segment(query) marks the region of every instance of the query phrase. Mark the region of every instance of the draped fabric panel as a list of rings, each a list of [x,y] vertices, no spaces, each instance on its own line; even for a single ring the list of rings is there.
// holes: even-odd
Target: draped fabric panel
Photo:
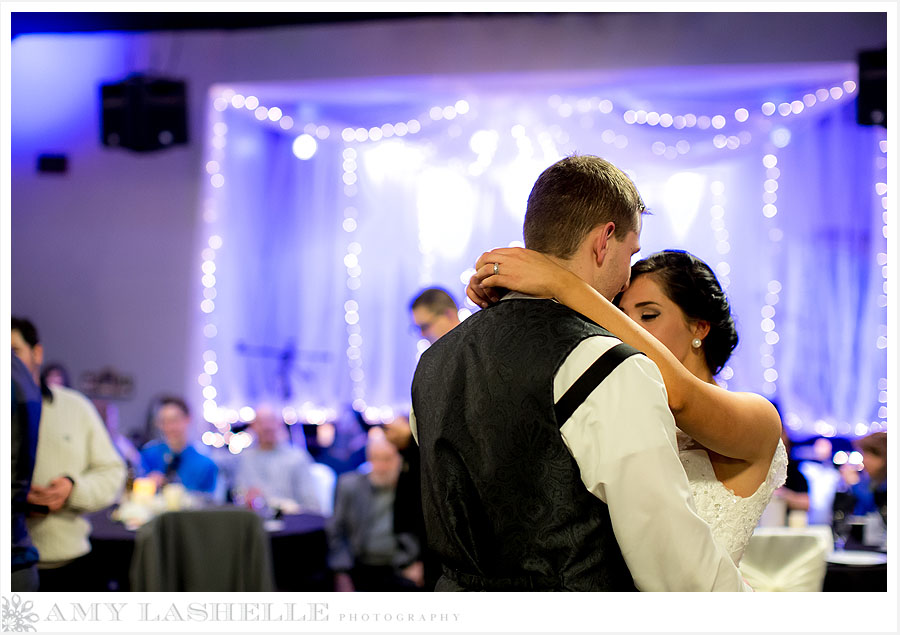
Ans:
[[[441,285],[455,295],[465,314],[477,309],[464,301],[465,282],[478,255],[489,248],[521,243],[525,203],[532,184],[545,167],[572,152],[601,155],[628,172],[653,212],[644,222],[642,256],[664,248],[686,248],[709,263],[727,288],[742,341],[719,380],[731,389],[755,391],[777,400],[793,433],[849,436],[885,426],[886,305],[882,267],[886,251],[881,185],[886,179],[885,129],[855,122],[856,67],[845,63],[787,66],[644,70],[628,76],[574,75],[343,80],[329,86],[288,84],[223,87],[211,94],[207,162],[197,255],[215,262],[214,304],[195,313],[197,371],[208,420],[235,418],[241,407],[268,401],[297,410],[300,420],[340,417],[354,407],[375,420],[408,409],[411,377],[424,342],[411,328],[408,303],[424,286]],[[293,154],[294,140],[303,133],[316,143],[314,155],[304,161]],[[277,117],[231,103],[234,94],[255,97]],[[198,282],[198,305],[213,294]],[[223,242],[210,254],[212,236]]]

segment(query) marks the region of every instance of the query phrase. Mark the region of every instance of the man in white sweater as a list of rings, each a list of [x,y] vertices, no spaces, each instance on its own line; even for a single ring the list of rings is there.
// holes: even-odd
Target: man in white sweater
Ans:
[[[27,501],[32,511],[27,520],[28,530],[40,557],[38,565],[41,591],[61,591],[90,590],[85,584],[92,576],[86,558],[90,551],[90,524],[82,515],[108,507],[120,497],[126,475],[126,467],[111,442],[107,431],[95,408],[86,397],[71,389],[43,384],[41,388],[43,399],[34,472]],[[39,383],[43,351],[35,327],[26,319],[12,317],[11,341],[13,352],[22,360]]]

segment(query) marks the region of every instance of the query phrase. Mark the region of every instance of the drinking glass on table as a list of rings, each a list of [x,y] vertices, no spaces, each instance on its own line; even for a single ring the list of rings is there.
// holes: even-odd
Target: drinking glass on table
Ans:
[[[836,491],[832,508],[832,526],[835,542],[835,550],[843,550],[849,537],[850,539],[854,517],[852,516],[855,503],[854,499],[850,493],[845,491]]]
[[[850,520],[850,515],[841,509],[836,509],[833,514],[832,529],[834,537],[834,547],[836,551],[842,551],[846,544],[847,539],[849,538],[852,527]]]

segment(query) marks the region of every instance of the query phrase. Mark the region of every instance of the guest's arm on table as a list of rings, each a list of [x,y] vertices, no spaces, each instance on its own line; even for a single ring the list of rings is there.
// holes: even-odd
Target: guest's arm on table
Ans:
[[[750,591],[726,550],[715,542],[710,527],[697,514],[686,475],[678,458],[674,421],[667,405],[662,379],[654,364],[644,356],[636,355],[621,363],[592,393],[561,428],[562,437],[579,467],[583,483],[589,491],[607,504],[616,539],[637,588],[642,591]],[[585,370],[616,341],[606,337],[591,337],[579,344],[562,365],[554,380],[554,400],[558,401]]]
[[[584,281],[538,252],[519,248],[500,248],[484,254],[476,262],[476,271],[467,288],[468,297],[482,307],[498,299],[494,287],[507,288],[542,297],[552,297],[601,325],[626,343],[643,352],[655,362],[665,382],[668,404],[679,427],[706,448],[727,457],[749,461],[770,460],[781,435],[781,423],[776,409],[766,398],[752,393],[731,392],[697,378],[660,342]],[[493,265],[499,261],[499,274],[493,275]]]

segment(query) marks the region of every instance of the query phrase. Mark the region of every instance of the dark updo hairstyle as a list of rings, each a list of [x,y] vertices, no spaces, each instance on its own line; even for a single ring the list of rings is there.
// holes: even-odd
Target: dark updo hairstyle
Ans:
[[[686,251],[678,250],[663,250],[633,264],[631,271],[632,280],[643,275],[652,275],[668,298],[680,308],[688,319],[709,322],[710,330],[703,342],[703,349],[707,365],[714,375],[718,374],[730,357],[738,343],[738,337],[728,300],[714,273],[706,263]],[[615,299],[618,305],[621,295]]]

